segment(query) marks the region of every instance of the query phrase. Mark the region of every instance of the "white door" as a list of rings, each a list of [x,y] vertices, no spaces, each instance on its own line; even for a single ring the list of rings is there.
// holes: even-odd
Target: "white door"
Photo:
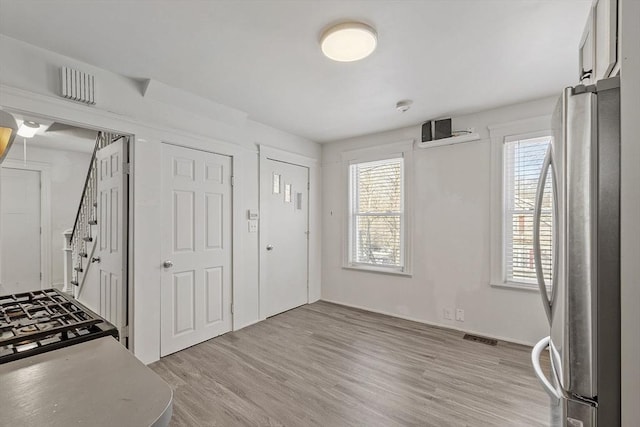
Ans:
[[[266,316],[271,316],[308,303],[308,168],[278,161],[267,159],[265,162],[267,167],[262,169],[262,183],[268,186],[262,193],[266,203],[263,210],[265,217],[262,228],[265,239],[260,240],[267,245],[262,248],[265,272]]]
[[[41,288],[41,213],[40,172],[31,170],[1,168],[0,208],[1,222],[0,227],[1,237],[0,294],[23,292],[34,290]]]
[[[232,223],[231,157],[164,144],[162,150],[162,201],[163,219],[162,238],[161,323],[161,355],[164,356],[230,331],[232,326],[231,309]]]
[[[97,180],[97,234],[94,230],[97,245],[91,261],[93,265],[87,268],[97,267],[97,274],[99,286],[99,314],[118,328],[121,341],[125,342],[124,328],[127,324],[127,299],[128,293],[126,271],[126,211],[127,194],[125,166],[127,162],[126,157],[126,137],[120,139],[101,149],[96,154]]]

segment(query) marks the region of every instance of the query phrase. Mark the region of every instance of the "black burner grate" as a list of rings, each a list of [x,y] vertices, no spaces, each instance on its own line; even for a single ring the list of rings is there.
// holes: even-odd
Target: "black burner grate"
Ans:
[[[0,363],[18,358],[18,354],[23,357],[31,353],[38,353],[106,335],[111,335],[117,337],[117,331],[114,327],[99,316],[76,301],[55,289],[48,289],[9,295],[0,296]]]

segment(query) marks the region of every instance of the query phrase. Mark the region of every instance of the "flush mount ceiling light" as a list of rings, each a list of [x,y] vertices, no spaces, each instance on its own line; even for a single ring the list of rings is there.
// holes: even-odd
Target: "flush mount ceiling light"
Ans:
[[[12,115],[0,109],[0,163],[4,160],[15,138],[17,131],[18,127],[16,122]]]
[[[357,22],[345,22],[329,28],[322,34],[320,42],[322,51],[324,55],[333,60],[341,62],[350,62],[359,60],[369,56],[376,49],[377,43],[377,33],[373,28],[365,24]]]
[[[31,121],[24,121],[20,126],[18,130],[17,134],[25,138],[30,138],[34,136],[37,132],[38,131],[40,126],[38,123]]]

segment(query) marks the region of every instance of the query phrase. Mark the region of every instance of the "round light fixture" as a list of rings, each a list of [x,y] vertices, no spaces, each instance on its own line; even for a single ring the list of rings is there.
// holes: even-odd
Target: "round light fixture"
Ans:
[[[350,62],[359,60],[369,56],[376,49],[377,43],[377,34],[373,28],[365,24],[357,22],[345,22],[329,28],[322,34],[320,42],[322,51],[324,55],[333,60],[341,62]]]

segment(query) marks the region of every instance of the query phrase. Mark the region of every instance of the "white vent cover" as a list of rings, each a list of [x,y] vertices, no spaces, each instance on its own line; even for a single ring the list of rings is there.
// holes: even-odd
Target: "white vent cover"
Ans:
[[[77,70],[66,67],[61,67],[61,94],[65,98],[93,105],[95,104],[95,80],[94,76]]]

